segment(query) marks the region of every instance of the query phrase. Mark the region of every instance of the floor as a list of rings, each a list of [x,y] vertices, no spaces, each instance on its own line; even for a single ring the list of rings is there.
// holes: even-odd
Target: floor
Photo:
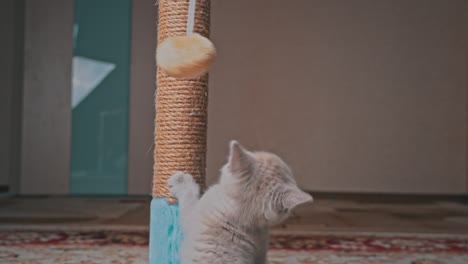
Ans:
[[[385,199],[377,199],[380,197],[344,197],[329,195],[318,195],[314,203],[297,208],[293,216],[283,225],[275,228],[277,232],[334,231],[373,232],[423,233],[468,234],[468,203],[451,199],[408,199],[400,197]],[[108,226],[113,225],[147,228],[149,221],[149,209],[150,199],[145,197],[14,197],[0,198],[0,226],[35,225],[51,226],[76,225],[104,225]]]

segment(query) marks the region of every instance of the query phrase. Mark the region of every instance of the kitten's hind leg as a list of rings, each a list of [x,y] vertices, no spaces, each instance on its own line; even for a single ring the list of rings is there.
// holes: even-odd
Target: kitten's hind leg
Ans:
[[[186,215],[187,216],[198,201],[200,196],[200,187],[195,181],[192,175],[185,173],[181,172],[177,172],[169,178],[168,183],[169,188],[171,193],[174,197],[178,199],[178,202],[182,219],[187,219]]]

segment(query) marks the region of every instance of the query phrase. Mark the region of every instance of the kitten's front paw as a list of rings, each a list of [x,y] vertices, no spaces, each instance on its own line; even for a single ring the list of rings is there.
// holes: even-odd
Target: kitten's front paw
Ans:
[[[192,176],[192,175],[178,171],[175,173],[169,178],[167,183],[170,191],[173,196],[179,199],[180,197],[186,193],[191,193],[195,194],[198,192],[199,188],[198,184],[195,181]]]

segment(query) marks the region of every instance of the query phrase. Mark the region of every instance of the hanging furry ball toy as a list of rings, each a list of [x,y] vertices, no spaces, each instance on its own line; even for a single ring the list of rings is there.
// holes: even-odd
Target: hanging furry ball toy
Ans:
[[[213,62],[216,55],[216,51],[214,46],[210,40],[196,33],[193,33],[195,20],[195,8],[196,0],[190,0],[189,2],[187,24],[187,35],[183,36],[179,36],[169,37],[165,39],[158,45],[156,53],[156,61],[158,66],[168,75],[176,78],[187,79],[191,79],[199,77],[206,73],[209,67]]]
[[[187,79],[200,77],[207,72],[216,55],[216,51],[214,46],[210,40],[196,33],[192,33],[185,36],[176,36],[167,38],[158,45],[156,58],[158,66],[168,75],[173,77]]]

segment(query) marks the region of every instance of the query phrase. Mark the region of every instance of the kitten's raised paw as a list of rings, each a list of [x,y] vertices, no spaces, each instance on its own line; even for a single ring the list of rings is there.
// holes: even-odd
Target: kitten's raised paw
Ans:
[[[199,190],[199,187],[191,175],[183,172],[178,171],[175,173],[169,178],[167,183],[171,193],[173,196],[179,199],[184,193],[197,194]]]

